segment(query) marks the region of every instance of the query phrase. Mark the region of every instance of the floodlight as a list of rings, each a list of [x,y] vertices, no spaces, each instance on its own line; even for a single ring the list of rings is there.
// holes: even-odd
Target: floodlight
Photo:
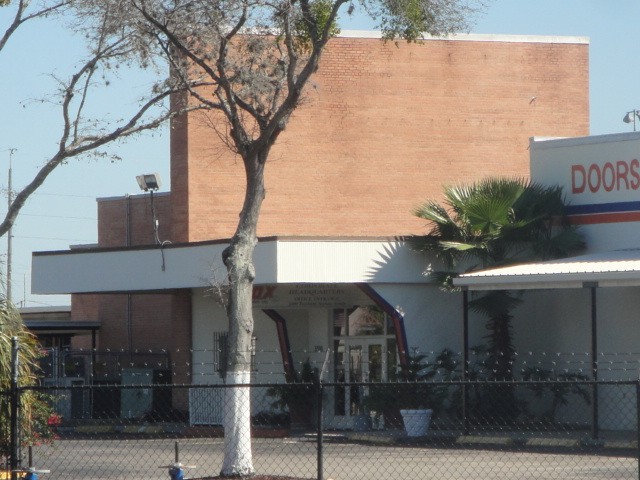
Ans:
[[[634,109],[634,110],[627,112],[625,116],[623,118],[623,122],[628,123],[633,123],[633,128],[635,132],[636,130],[636,116],[639,120],[640,118],[640,110]]]
[[[146,191],[152,190],[151,191],[157,190],[161,187],[161,182],[160,177],[158,173],[154,173],[150,174],[146,174],[135,176],[141,190]]]

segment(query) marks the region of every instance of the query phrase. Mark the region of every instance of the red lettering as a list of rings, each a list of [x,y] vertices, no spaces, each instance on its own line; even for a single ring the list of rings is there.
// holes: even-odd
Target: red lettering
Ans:
[[[637,190],[640,186],[640,173],[637,171],[640,167],[640,162],[637,158],[630,161],[630,172],[633,179],[630,185],[633,190]]]
[[[573,194],[578,194],[583,193],[588,185],[590,192],[595,193],[603,189],[607,192],[616,191],[640,190],[640,159],[633,159],[628,161],[620,160],[613,162],[606,162],[601,166],[596,163],[592,163],[587,166],[576,164],[571,166],[571,190]]]
[[[252,292],[252,299],[254,300],[258,300],[262,298],[264,287],[260,286],[254,286]]]
[[[585,168],[581,165],[572,165],[571,169],[572,179],[572,193],[577,193],[575,194],[583,193],[586,185],[586,173]],[[639,180],[640,182],[640,175]]]
[[[629,189],[629,182],[627,177],[629,172],[629,163],[622,161],[616,162],[617,190],[621,190],[620,184],[622,180],[624,183],[624,189],[627,190]]]
[[[588,175],[588,182],[590,190],[593,193],[597,192],[600,188],[601,184],[601,174],[599,166],[596,164],[591,164],[589,168]],[[593,181],[594,179],[593,173],[595,173],[595,182]]]
[[[606,162],[602,170],[601,178],[604,189],[608,192],[612,191],[615,185],[616,181],[616,175],[614,167],[612,163]]]
[[[252,300],[266,300],[272,298],[275,291],[277,287],[275,284],[271,286],[254,286],[252,292]]]

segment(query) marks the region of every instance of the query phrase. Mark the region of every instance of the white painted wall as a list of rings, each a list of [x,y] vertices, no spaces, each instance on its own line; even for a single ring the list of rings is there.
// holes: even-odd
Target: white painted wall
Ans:
[[[214,345],[213,340],[214,332],[226,332],[228,328],[228,322],[225,309],[212,298],[207,289],[193,289],[192,304],[193,325],[192,336],[193,360],[192,373],[195,384],[221,383],[223,381],[213,367],[214,351]],[[257,372],[255,372],[253,380],[257,383],[271,383],[282,381],[283,377],[282,359],[279,350],[277,333],[274,321],[267,316],[260,310],[254,310],[254,334],[256,338],[257,359],[259,363]],[[306,329],[306,318],[299,321]]]
[[[193,363],[192,367],[193,383],[198,384],[208,384],[223,383],[213,364],[214,358],[213,345],[214,332],[227,331],[227,319],[225,310],[221,305],[214,301],[207,289],[201,288],[192,290],[192,335]]]
[[[562,185],[570,205],[599,205],[615,213],[620,211],[616,204],[623,202],[638,202],[640,185],[640,131],[631,133],[543,141],[534,139],[531,143],[531,178],[540,183]],[[529,330],[519,326],[517,340],[520,347],[530,345],[533,351],[562,352],[559,362],[574,371],[582,366],[587,375],[591,371],[591,326],[590,293],[588,289],[533,292],[525,308],[535,323]],[[598,344],[599,378],[605,380],[624,380],[637,379],[640,371],[640,288],[636,287],[597,288]],[[638,248],[640,224],[634,221],[581,225],[589,252],[602,252],[628,248]],[[635,395],[633,387],[601,386],[599,393],[601,428],[634,429]],[[591,169],[594,175],[591,186],[580,176]],[[605,172],[607,176],[606,181],[597,182],[597,172]],[[570,411],[564,410],[562,414],[569,415]]]
[[[514,311],[514,340],[518,353],[517,370],[530,366],[582,372],[588,376],[591,368],[590,289],[562,289],[523,292],[523,304]],[[462,351],[462,293],[444,293],[434,286],[402,284],[378,284],[373,288],[403,314],[409,347],[415,347],[422,353],[438,352],[447,347],[458,353]],[[628,379],[636,376],[639,369],[640,313],[640,288],[598,288],[599,348],[601,352],[619,354],[602,356],[600,372],[600,379]],[[286,319],[296,368],[309,357],[313,365],[321,366],[326,349],[331,347],[331,308],[322,306],[305,308],[282,308],[277,311]],[[213,331],[227,331],[226,312],[201,288],[193,293],[193,313],[194,383],[214,383],[221,381],[210,365],[213,359]],[[254,377],[256,383],[285,381],[275,323],[257,308],[254,313],[259,365]],[[630,428],[631,415],[626,417],[619,412],[632,411],[635,400],[633,392],[617,387],[602,387],[599,392],[601,428]],[[560,410],[561,420],[589,424],[589,406],[574,397],[569,407]],[[470,346],[485,343],[485,320],[470,313]],[[265,405],[264,395],[255,390],[254,401],[259,405]]]
[[[531,146],[530,174],[533,181],[548,185],[562,185],[569,205],[603,205],[620,202],[635,202],[639,198],[640,183],[640,132],[628,132],[628,133],[564,139],[532,139]],[[588,252],[609,251],[624,248],[638,248],[637,242],[639,227],[637,222],[587,225],[580,227],[587,242]],[[607,183],[615,187],[609,189],[600,184],[598,188],[589,188],[588,184],[581,190],[581,173],[577,173],[572,169],[581,168],[588,173],[591,166],[601,171],[607,170]],[[597,185],[593,179],[593,187]]]
[[[445,293],[435,286],[429,285],[394,284],[375,284],[374,289],[394,307],[403,314],[408,345],[410,353],[414,347],[423,353],[441,350],[446,347],[458,352],[462,350],[462,328],[463,320],[462,293]]]
[[[528,291],[524,295],[525,303],[514,312],[514,338],[518,354],[517,371],[530,365],[562,372],[580,373],[591,379],[591,294],[588,288]],[[640,321],[640,288],[636,287],[597,289],[598,341],[598,379],[603,380],[636,380],[640,371]],[[619,385],[605,385],[598,388],[600,427],[604,429],[635,429],[635,409],[636,395],[633,386]],[[582,423],[588,427],[590,420],[590,407],[576,396],[570,396],[572,402],[559,410],[559,418],[564,421]]]
[[[369,283],[396,282],[429,283],[423,274],[425,267],[424,257],[419,253],[412,251],[404,242],[375,240],[359,240],[343,241],[322,239],[324,240],[286,241],[279,241],[277,246],[278,264],[277,282],[282,283],[311,282],[332,284],[365,282]]]

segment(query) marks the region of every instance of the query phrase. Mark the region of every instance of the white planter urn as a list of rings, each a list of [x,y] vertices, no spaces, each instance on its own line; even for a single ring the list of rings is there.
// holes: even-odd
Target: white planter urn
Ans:
[[[433,413],[433,409],[402,409],[400,412],[402,416],[406,434],[410,437],[418,437],[426,435],[431,419]]]

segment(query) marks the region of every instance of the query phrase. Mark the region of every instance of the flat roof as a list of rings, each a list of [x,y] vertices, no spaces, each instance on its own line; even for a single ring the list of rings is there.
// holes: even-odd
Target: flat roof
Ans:
[[[101,327],[101,322],[91,321],[67,321],[45,320],[25,320],[24,323],[29,330],[36,331],[88,331],[97,330]]]
[[[530,137],[530,148],[539,150],[544,149],[568,147],[609,143],[617,143],[627,141],[635,141],[640,139],[640,130],[633,132],[627,132],[608,134],[583,136],[581,137]]]
[[[539,35],[488,34],[459,33],[441,37],[427,36],[422,37],[422,40],[429,40],[444,41],[442,40],[459,41],[490,42],[519,43],[535,43],[558,44],[590,44],[590,37],[582,36],[561,36]],[[382,31],[364,30],[342,30],[336,37],[346,38],[382,39]]]

